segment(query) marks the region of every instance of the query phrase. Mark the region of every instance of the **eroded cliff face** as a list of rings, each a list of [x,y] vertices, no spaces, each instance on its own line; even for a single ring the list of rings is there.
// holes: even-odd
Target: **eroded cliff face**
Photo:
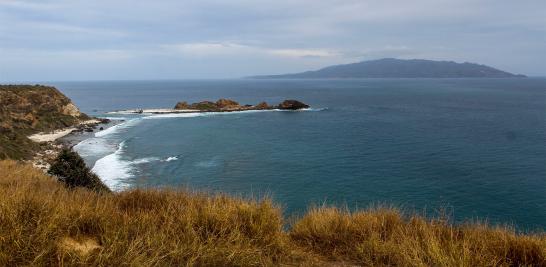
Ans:
[[[53,87],[37,85],[0,85],[0,159],[5,158],[12,158],[16,159],[27,158],[35,151],[38,145],[28,139],[26,136],[33,133],[45,131],[52,131],[58,129],[75,125],[83,120],[88,119],[87,115],[80,112],[70,99]]]

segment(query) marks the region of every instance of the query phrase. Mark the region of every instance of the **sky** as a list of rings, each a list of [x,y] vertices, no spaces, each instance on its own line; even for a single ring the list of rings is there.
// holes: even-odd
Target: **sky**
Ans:
[[[546,76],[546,1],[464,0],[416,0],[410,1],[374,0],[277,0],[273,1],[249,0],[159,0],[151,1],[129,0],[0,0],[0,81],[128,80],[171,79],[237,78],[252,75],[290,73],[317,69],[330,65],[385,58],[448,60],[486,64],[506,71],[534,76]]]

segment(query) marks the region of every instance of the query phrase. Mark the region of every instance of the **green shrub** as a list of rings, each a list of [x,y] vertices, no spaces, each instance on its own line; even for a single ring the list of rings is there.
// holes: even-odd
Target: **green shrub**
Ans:
[[[69,149],[63,149],[49,169],[48,173],[54,175],[69,188],[82,187],[90,189],[99,192],[110,192],[107,186],[101,181],[99,177],[90,171],[81,157],[75,152]]]

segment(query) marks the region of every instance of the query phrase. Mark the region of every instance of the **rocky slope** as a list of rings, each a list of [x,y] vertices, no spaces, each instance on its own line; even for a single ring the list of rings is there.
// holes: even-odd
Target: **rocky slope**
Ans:
[[[80,112],[70,99],[53,87],[38,85],[0,85],[0,159],[8,158],[17,159],[29,159],[41,146],[27,138],[28,135],[39,132],[46,132],[58,129],[78,125],[81,121],[89,119],[88,116]]]

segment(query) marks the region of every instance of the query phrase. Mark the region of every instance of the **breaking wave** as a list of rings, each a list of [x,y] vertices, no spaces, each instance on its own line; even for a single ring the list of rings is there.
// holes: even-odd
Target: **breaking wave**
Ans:
[[[167,162],[174,161],[178,160],[178,157],[176,156],[171,156],[173,157],[169,157],[164,160],[165,161]]]
[[[142,118],[135,118],[113,126],[101,131],[95,133],[95,137],[102,137],[119,132],[121,130],[129,128],[134,126],[140,122]]]
[[[125,145],[125,140],[118,145],[118,149],[113,153],[106,156],[96,161],[92,171],[99,176],[104,183],[112,190],[117,191],[124,189],[128,186],[127,179],[131,177],[132,173],[131,161],[122,160],[122,155]]]
[[[108,187],[115,191],[119,191],[125,189],[131,185],[131,178],[135,175],[138,170],[136,166],[140,164],[146,164],[152,162],[169,162],[179,160],[179,155],[166,157],[148,157],[131,160],[123,157],[126,146],[125,140],[120,143],[116,146],[116,141],[120,136],[119,134],[136,125],[144,120],[152,119],[171,118],[186,118],[216,116],[224,115],[253,113],[270,112],[294,112],[317,111],[327,110],[324,108],[314,109],[310,108],[296,111],[272,109],[274,110],[254,110],[227,112],[210,112],[188,113],[160,114],[141,116],[134,118],[115,118],[126,121],[96,133],[94,137],[85,140],[81,142],[74,147],[77,152],[84,157],[98,158],[94,164],[92,171],[99,176]],[[194,167],[203,168],[209,168],[218,166],[221,163],[216,159],[196,163]]]

